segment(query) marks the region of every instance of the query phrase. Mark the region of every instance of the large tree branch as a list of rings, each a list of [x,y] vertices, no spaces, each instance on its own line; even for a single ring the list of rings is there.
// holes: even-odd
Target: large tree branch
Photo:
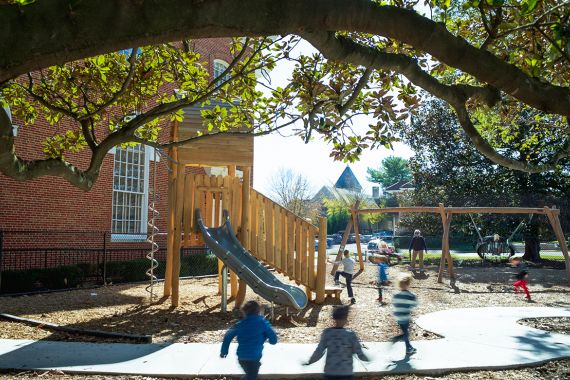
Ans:
[[[435,96],[448,102],[456,111],[460,123],[465,132],[480,152],[494,162],[512,169],[533,173],[554,170],[561,159],[567,157],[570,153],[566,145],[550,162],[540,165],[536,165],[508,158],[498,153],[479,133],[472,123],[465,105],[468,100],[474,98],[485,102],[488,106],[492,106],[500,99],[497,90],[487,87],[478,87],[466,85],[444,85],[422,70],[415,60],[408,56],[400,54],[386,53],[378,49],[360,45],[347,38],[330,33],[304,33],[303,36],[324,54],[327,58],[376,69],[389,70],[402,74],[411,82]]]
[[[43,176],[56,176],[61,177],[76,187],[86,191],[90,190],[94,184],[99,174],[99,169],[104,157],[106,153],[101,150],[95,150],[93,153],[92,163],[89,169],[84,172],[75,166],[61,159],[48,159],[27,161],[18,157],[15,150],[14,137],[11,123],[9,117],[3,109],[0,109],[0,169],[2,173],[11,178],[20,181],[31,180]]]
[[[148,0],[132,1],[112,0],[102,2],[98,0],[83,0],[70,7],[68,0],[36,1],[25,7],[3,5],[0,9],[0,24],[5,38],[0,41],[0,82],[40,68],[107,52],[148,44],[154,44],[186,38],[220,37],[285,34],[311,31],[329,31],[344,30],[374,34],[395,39],[427,53],[451,67],[459,69],[541,111],[570,117],[570,89],[543,82],[540,78],[531,77],[515,66],[503,61],[489,52],[471,45],[463,39],[452,34],[444,27],[412,10],[380,5],[368,0],[269,0],[211,0],[207,1],[167,0],[159,3]]]
[[[492,161],[508,168],[529,173],[538,173],[548,171],[555,170],[559,161],[570,156],[570,149],[567,143],[548,163],[536,165],[523,161],[514,160],[506,157],[500,154],[482,137],[473,124],[464,103],[451,104],[455,111],[460,124],[472,143],[476,146],[477,150]]]

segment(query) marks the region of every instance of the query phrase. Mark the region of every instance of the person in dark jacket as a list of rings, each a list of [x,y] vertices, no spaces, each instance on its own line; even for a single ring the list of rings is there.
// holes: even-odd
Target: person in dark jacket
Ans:
[[[427,248],[425,240],[423,236],[421,236],[421,230],[414,230],[414,236],[410,242],[409,251],[412,258],[411,261],[411,265],[407,270],[415,271],[416,258],[419,258],[419,268],[420,272],[424,272],[424,252],[428,253],[427,252]]]
[[[224,358],[227,356],[230,343],[236,336],[238,343],[237,354],[239,363],[245,373],[245,380],[253,380],[257,379],[261,361],[263,347],[266,340],[274,346],[277,342],[277,336],[270,323],[260,314],[261,308],[259,304],[255,301],[249,301],[243,305],[242,311],[244,318],[237,323],[234,327],[227,331],[224,337],[220,353],[220,357]]]

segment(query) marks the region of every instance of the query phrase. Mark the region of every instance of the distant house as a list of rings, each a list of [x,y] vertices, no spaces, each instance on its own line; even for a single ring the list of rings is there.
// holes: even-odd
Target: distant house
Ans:
[[[411,181],[403,180],[395,183],[389,186],[385,189],[384,190],[385,193],[394,194],[400,193],[404,191],[412,190],[416,189]]]
[[[333,186],[323,186],[316,194],[313,198],[313,201],[322,202],[326,199],[349,200],[356,197],[361,196],[363,189],[350,167],[347,165],[346,167]]]
[[[376,205],[375,200],[378,196],[374,197],[374,189],[372,194],[368,195],[363,193],[363,188],[349,166],[347,165],[343,172],[332,186],[328,185],[323,186],[316,194],[311,201],[321,204],[322,213],[326,215],[328,211],[324,200],[335,200],[343,202],[347,204],[352,204],[356,199],[360,199],[369,205]],[[349,218],[340,218],[329,217],[328,229],[330,233],[338,232],[344,230]],[[361,233],[368,232],[373,228],[361,220],[359,224]]]

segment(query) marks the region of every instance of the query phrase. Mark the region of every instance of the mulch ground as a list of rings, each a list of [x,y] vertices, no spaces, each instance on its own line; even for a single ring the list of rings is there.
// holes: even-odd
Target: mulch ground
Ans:
[[[220,343],[224,333],[236,320],[232,313],[221,313],[220,298],[217,294],[218,285],[215,278],[182,280],[180,306],[172,310],[169,300],[161,299],[150,302],[144,285],[118,285],[95,289],[82,289],[65,292],[27,296],[0,298],[0,312],[50,322],[81,329],[91,329],[153,336],[153,342],[195,342]],[[551,269],[535,269],[531,271],[530,286],[533,302],[528,304],[523,297],[512,293],[512,269],[503,267],[473,267],[457,268],[456,280],[453,285],[446,279],[443,284],[437,283],[437,267],[428,267],[425,274],[416,273],[411,289],[418,297],[419,305],[416,311],[417,315],[450,308],[490,306],[537,306],[570,307],[570,287],[564,277],[564,271]],[[385,341],[399,332],[391,316],[389,304],[395,288],[388,287],[384,291],[384,298],[388,305],[382,306],[376,301],[377,289],[369,283],[375,279],[376,268],[367,263],[365,271],[353,281],[357,302],[352,309],[349,323],[363,341]],[[276,308],[274,325],[282,342],[316,343],[323,328],[331,324],[330,314],[337,301],[330,299],[323,305],[310,304],[303,312],[286,317],[283,308]],[[449,374],[441,378],[450,379],[570,379],[570,360],[561,360],[535,368],[507,371],[485,371]],[[122,340],[96,338],[49,331],[16,323],[0,320],[0,338],[62,340],[109,342]],[[570,321],[564,318],[527,320],[520,322],[533,327],[570,334]],[[8,377],[33,378],[40,376],[80,379],[100,379],[109,377],[97,376],[74,376],[48,372],[21,372],[4,374]],[[437,336],[412,325],[411,339],[437,339]],[[392,266],[389,273],[392,279],[406,268],[402,266]],[[390,376],[385,379],[426,379],[430,377],[404,376]],[[248,299],[256,299],[266,303],[248,290]],[[140,377],[114,377],[114,379],[144,379]],[[345,291],[340,302],[348,303]],[[156,291],[161,294],[160,285]]]

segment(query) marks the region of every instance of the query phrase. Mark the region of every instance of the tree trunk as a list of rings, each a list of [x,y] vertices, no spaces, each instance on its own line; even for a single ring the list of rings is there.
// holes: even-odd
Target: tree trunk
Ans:
[[[541,261],[540,254],[540,249],[539,228],[537,223],[533,222],[525,229],[524,239],[525,237],[525,251],[523,256],[523,260],[531,261],[535,263]]]

